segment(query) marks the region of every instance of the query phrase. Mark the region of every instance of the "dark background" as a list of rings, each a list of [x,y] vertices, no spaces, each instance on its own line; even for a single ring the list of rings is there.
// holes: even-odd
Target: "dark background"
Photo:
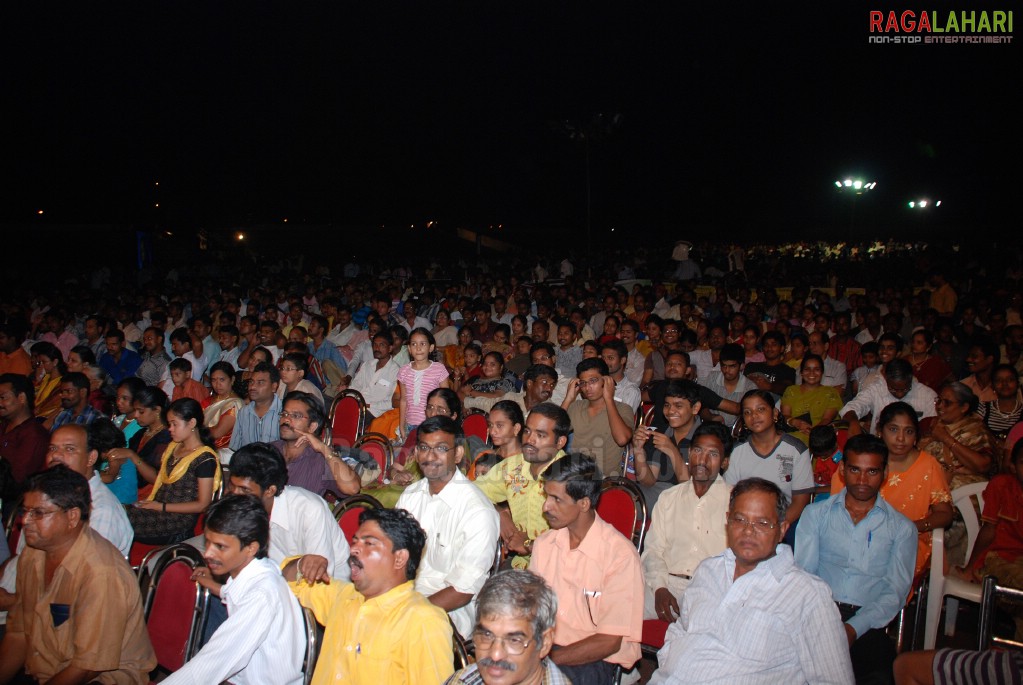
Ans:
[[[1017,226],[1020,149],[1019,45],[869,45],[868,12],[899,7],[864,3],[693,4],[657,2],[518,3],[298,2],[277,3],[8,3],[0,19],[5,141],[0,218],[18,251],[44,245],[82,255],[87,243],[130,246],[135,229],[192,236],[201,228],[216,239],[239,229],[273,236],[306,235],[332,246],[332,236],[344,236],[346,249],[384,242],[412,250],[458,227],[478,229],[518,245],[587,245],[587,150],[591,192],[591,239],[596,248],[642,242],[669,246],[676,238],[769,241],[899,236],[951,240],[1006,233]],[[837,191],[834,180],[856,174],[878,183],[878,189],[855,200]],[[926,10],[1009,9],[1011,3],[927,3]],[[923,196],[944,200],[936,211],[910,212],[906,201]],[[569,134],[585,131],[589,145]]]

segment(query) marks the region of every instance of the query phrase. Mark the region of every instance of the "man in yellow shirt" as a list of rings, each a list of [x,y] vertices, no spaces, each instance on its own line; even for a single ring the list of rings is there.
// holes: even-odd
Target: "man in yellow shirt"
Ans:
[[[521,436],[523,453],[506,458],[474,482],[495,505],[507,504],[507,507],[499,507],[502,540],[509,551],[520,555],[511,560],[514,568],[527,568],[534,539],[550,528],[542,512],[545,495],[541,478],[553,462],[565,455],[563,450],[573,427],[566,411],[553,403],[543,403],[534,407],[528,416]]]
[[[316,685],[338,682],[348,685],[413,685],[442,682],[453,673],[453,650],[451,625],[445,612],[414,590],[413,583],[426,541],[425,533],[410,513],[400,509],[377,509],[363,512],[351,545],[351,583],[330,579],[323,557],[308,555],[285,564],[283,572],[300,603],[312,610],[318,622],[326,627],[312,682]]]

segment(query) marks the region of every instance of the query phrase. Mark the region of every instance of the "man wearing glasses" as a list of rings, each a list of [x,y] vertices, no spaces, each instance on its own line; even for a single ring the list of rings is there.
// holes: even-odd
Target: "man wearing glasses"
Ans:
[[[678,620],[669,627],[657,659],[660,666],[649,682],[653,685],[675,685],[712,682],[831,683],[853,684],[854,678],[841,617],[826,583],[795,566],[790,547],[780,544],[789,525],[785,521],[786,499],[776,484],[760,478],[748,478],[737,483],[731,492],[726,527],[728,550],[701,563],[683,597]]]
[[[485,584],[478,597],[476,626],[472,635],[477,661],[458,672],[446,681],[445,685],[570,685],[569,680],[547,656],[552,648],[557,609],[557,597],[543,579],[526,570],[506,570],[496,574]]]
[[[292,391],[285,396],[279,420],[279,440],[270,443],[283,457],[287,465],[289,484],[303,488],[322,496],[328,491],[340,496],[356,495],[361,489],[360,479],[352,469],[334,454],[332,447],[326,444],[318,437],[324,422],[324,416],[319,401],[312,395],[299,391]]]
[[[447,416],[434,416],[425,420],[418,428],[415,456],[424,478],[408,486],[398,500],[396,507],[406,510],[414,516],[426,533],[427,545],[416,579],[415,588],[435,605],[447,611],[459,635],[466,636],[472,631],[474,619],[472,601],[485,582],[494,564],[499,535],[499,523],[497,511],[487,498],[456,466],[464,459],[463,434],[459,425]]]
[[[28,676],[40,682],[90,682],[136,684],[148,683],[148,672],[157,665],[144,620],[138,583],[120,551],[90,528],[91,496],[87,478],[59,464],[28,479],[23,501],[23,533],[28,546],[19,559],[18,591],[0,650],[0,683],[10,682],[23,667]]]

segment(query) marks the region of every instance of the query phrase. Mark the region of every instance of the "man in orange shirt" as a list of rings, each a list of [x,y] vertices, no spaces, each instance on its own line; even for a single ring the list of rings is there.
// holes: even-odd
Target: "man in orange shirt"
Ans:
[[[21,346],[23,338],[16,325],[6,324],[0,324],[0,374],[13,373],[30,376],[32,372],[31,360],[28,354]]]
[[[610,685],[616,664],[627,670],[640,658],[644,588],[644,579],[640,557],[631,542],[596,514],[602,481],[594,459],[580,454],[570,454],[555,463],[548,472],[544,487],[547,496],[542,510],[552,530],[539,536],[534,544],[529,569],[543,578],[557,594],[559,608],[550,658],[573,682],[597,685]]]

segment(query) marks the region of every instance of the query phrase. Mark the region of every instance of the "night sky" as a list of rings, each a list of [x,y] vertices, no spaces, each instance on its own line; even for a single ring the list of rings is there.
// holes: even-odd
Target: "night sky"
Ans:
[[[298,2],[203,3],[8,3],[0,17],[5,145],[0,222],[10,225],[128,224],[210,229],[282,222],[370,227],[438,221],[443,226],[483,227],[501,224],[520,237],[554,229],[583,230],[586,224],[586,145],[570,138],[568,127],[599,129],[589,148],[593,231],[695,236],[705,231],[738,238],[806,238],[856,225],[858,231],[950,233],[1016,227],[1020,179],[1019,45],[868,45],[868,10],[893,7],[863,3],[748,3],[695,8],[689,3],[516,3]],[[855,202],[836,191],[833,181],[854,173],[878,182],[878,189]],[[925,218],[906,210],[906,201],[924,195],[943,200],[943,206]],[[930,3],[922,9],[962,9],[965,4]],[[971,8],[1012,6],[969,3]]]

